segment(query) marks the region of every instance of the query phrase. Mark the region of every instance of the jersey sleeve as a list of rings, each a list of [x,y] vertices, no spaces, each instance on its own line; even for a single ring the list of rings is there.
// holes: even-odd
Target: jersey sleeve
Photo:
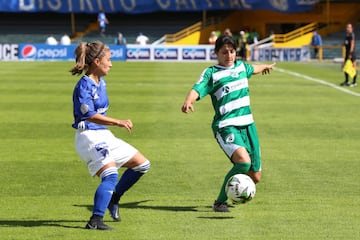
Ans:
[[[92,89],[87,84],[83,83],[84,84],[79,84],[78,93],[76,101],[78,102],[76,111],[77,111],[81,119],[81,120],[85,120],[90,117],[97,113],[96,112],[94,105],[92,93]]]
[[[245,69],[246,73],[248,79],[252,76],[254,71],[254,67],[251,65],[244,62]]]
[[[206,95],[210,93],[211,89],[211,75],[212,77],[211,70],[208,68],[201,73],[201,74],[199,79],[195,85],[191,88],[194,90],[199,94],[199,96],[197,100],[199,100],[206,96]]]

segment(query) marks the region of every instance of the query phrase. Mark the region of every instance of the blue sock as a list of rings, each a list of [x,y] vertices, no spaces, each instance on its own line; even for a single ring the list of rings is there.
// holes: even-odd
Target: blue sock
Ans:
[[[112,202],[114,203],[118,203],[120,199],[121,196],[137,182],[144,173],[138,171],[134,171],[134,170],[129,168],[123,173],[120,179],[115,188],[115,192],[113,195]]]
[[[141,177],[143,175],[147,172],[148,172],[151,166],[150,160],[146,160],[141,164],[135,167],[127,169],[122,175],[118,183],[115,188],[115,191],[112,197],[111,202],[114,203],[118,203],[122,195],[134,185]]]
[[[110,201],[118,178],[118,174],[117,173],[113,173],[111,174],[106,176],[102,178],[101,183],[98,187],[95,194],[94,199],[94,204],[93,215],[95,215],[103,217]]]

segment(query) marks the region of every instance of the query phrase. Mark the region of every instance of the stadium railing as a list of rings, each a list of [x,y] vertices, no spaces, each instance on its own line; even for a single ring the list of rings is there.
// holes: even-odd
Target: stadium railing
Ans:
[[[274,42],[277,43],[283,43],[288,42],[299,37],[301,37],[317,29],[318,24],[317,22],[313,22],[302,27],[296,29],[288,33],[284,34],[274,34]]]
[[[201,29],[203,25],[201,21],[200,21],[174,34],[165,34],[165,42],[175,42],[197,31],[201,30]]]

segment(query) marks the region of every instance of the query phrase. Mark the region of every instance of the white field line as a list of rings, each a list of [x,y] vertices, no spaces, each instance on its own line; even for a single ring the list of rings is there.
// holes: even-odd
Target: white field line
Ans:
[[[276,67],[274,69],[280,72],[284,73],[301,78],[311,81],[327,86],[331,87],[338,90],[346,93],[352,95],[360,97],[360,93],[354,92],[344,87],[339,86],[332,83],[327,82],[323,80],[315,78],[302,74],[296,72],[290,71],[280,68]]]

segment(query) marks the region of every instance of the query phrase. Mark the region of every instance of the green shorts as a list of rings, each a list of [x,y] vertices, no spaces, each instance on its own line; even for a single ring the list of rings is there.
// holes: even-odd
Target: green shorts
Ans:
[[[228,157],[230,159],[235,151],[240,147],[245,147],[251,159],[251,166],[250,170],[256,172],[261,171],[261,154],[259,141],[258,137],[255,123],[248,126],[229,126],[219,129],[215,136],[219,145]]]

